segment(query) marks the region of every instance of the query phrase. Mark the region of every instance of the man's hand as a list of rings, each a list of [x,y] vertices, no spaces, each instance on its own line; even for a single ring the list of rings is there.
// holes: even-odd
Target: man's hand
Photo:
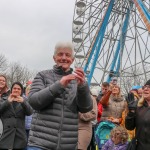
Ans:
[[[74,74],[70,74],[66,76],[64,76],[61,78],[60,83],[62,86],[67,87],[67,86],[70,82],[71,80],[75,80],[76,78]]]
[[[74,72],[75,74],[75,75],[78,85],[81,85],[85,83],[85,75],[83,69],[79,68],[76,68]]]
[[[132,93],[128,93],[128,97],[127,95],[126,100],[128,105],[128,109],[131,111],[135,111],[137,106],[137,103],[134,98],[134,94]]]

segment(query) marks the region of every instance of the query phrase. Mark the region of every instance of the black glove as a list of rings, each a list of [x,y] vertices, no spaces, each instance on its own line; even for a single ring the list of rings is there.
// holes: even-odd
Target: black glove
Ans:
[[[137,106],[137,101],[135,101],[134,96],[134,94],[132,93],[128,93],[128,94],[126,98],[126,100],[128,105],[128,109],[131,110],[136,110]]]

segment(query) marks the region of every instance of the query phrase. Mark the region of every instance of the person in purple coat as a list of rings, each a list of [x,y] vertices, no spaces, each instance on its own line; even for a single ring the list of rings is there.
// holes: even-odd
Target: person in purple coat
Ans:
[[[127,131],[124,127],[118,126],[113,129],[112,130],[110,135],[110,139],[106,142],[102,148],[102,150],[126,150],[128,144],[127,139],[128,141],[128,135]]]

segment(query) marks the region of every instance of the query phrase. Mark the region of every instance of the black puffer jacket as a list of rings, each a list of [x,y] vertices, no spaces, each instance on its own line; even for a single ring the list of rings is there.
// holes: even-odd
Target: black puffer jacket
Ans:
[[[137,108],[136,113],[131,112],[130,111],[126,117],[125,121],[125,125],[128,130],[132,130],[136,128],[137,145],[137,146],[136,150],[149,150],[150,148],[150,108],[147,103],[146,100],[143,105],[144,106],[138,107]]]
[[[75,79],[65,88],[62,87],[59,81],[63,76],[71,73],[72,71],[65,73],[61,69],[54,66],[53,70],[49,70],[38,73],[33,82],[31,90],[29,96],[29,102],[36,111],[33,115],[31,126],[31,130],[29,138],[29,142],[28,145],[31,146],[39,147],[46,150],[75,150],[77,145],[78,129],[78,113],[79,111],[83,113],[90,111],[92,108],[92,101],[89,90],[88,86],[86,83],[78,88]]]

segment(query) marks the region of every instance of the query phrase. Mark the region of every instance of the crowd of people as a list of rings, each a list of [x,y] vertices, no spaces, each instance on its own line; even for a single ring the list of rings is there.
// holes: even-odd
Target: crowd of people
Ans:
[[[101,86],[101,91],[95,88],[90,88],[86,82],[85,75],[82,68],[75,68],[73,72],[71,66],[74,60],[74,52],[72,43],[66,42],[60,42],[56,44],[53,57],[55,64],[52,69],[39,72],[32,82],[28,80],[25,91],[22,84],[18,81],[14,82],[10,88],[7,86],[7,77],[3,75],[0,75],[0,119],[2,123],[1,126],[2,134],[0,131],[0,150],[94,150],[98,149],[105,150],[128,150],[130,142],[134,139],[136,139],[136,150],[149,150],[150,144],[150,100],[150,79],[143,85],[133,86],[132,88],[126,96],[122,95],[121,89],[117,83],[117,78],[112,78],[111,83],[103,82]],[[110,130],[110,133],[105,142],[103,141],[102,147],[97,147],[95,132],[98,127],[105,122],[114,124],[113,129]]]

